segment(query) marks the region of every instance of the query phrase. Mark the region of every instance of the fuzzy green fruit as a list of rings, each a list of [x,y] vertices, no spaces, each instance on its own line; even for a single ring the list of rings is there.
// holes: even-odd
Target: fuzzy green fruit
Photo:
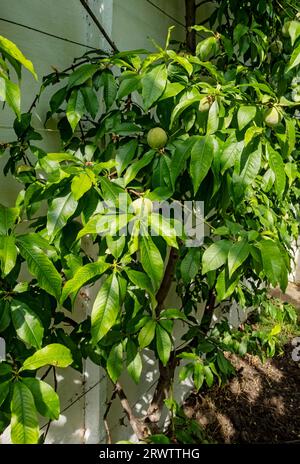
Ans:
[[[286,24],[285,22],[282,28],[282,33],[284,37],[288,38],[289,36],[289,30],[291,23],[291,21],[287,21]]]
[[[276,40],[270,45],[270,49],[273,54],[280,54],[282,52],[283,48],[283,44],[280,40]]]
[[[163,148],[166,144],[168,140],[168,137],[166,133],[162,128],[157,127],[150,130],[147,136],[147,142],[149,146],[153,149],[159,149]]]
[[[264,119],[265,124],[270,127],[274,127],[278,125],[279,124],[281,120],[281,116],[278,110],[274,107],[269,109],[265,112]]]
[[[211,106],[211,102],[209,98],[208,97],[204,97],[200,102],[199,107],[199,112],[205,112],[209,111],[209,110]]]
[[[217,53],[219,49],[219,43],[217,38],[215,37],[209,37],[198,44],[196,51],[196,53],[199,57],[201,61],[207,61],[214,57]]]
[[[135,215],[146,215],[150,214],[153,210],[153,206],[152,201],[146,198],[140,198],[136,200],[131,204],[131,207]]]

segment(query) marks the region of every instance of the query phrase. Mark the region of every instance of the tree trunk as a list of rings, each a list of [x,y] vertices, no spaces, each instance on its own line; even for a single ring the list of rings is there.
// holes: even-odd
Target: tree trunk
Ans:
[[[185,0],[186,12],[186,43],[188,50],[194,53],[196,48],[196,31],[190,29],[190,27],[195,25],[196,23],[196,0]]]

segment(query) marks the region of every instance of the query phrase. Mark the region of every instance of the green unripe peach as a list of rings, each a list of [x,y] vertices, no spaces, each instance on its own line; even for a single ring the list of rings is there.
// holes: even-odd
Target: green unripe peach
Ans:
[[[157,127],[152,129],[148,132],[147,138],[147,142],[149,146],[153,149],[160,149],[164,147],[167,143],[168,139],[167,133],[161,128]]]
[[[208,38],[199,43],[197,47],[196,53],[199,57],[201,61],[207,61],[214,57],[217,53],[219,50],[219,42],[217,38],[215,37],[208,37]]]
[[[264,117],[264,120],[265,124],[269,127],[273,127],[277,126],[280,122],[281,120],[281,116],[277,108],[273,107],[266,110]]]
[[[152,201],[146,198],[140,198],[136,200],[131,204],[131,209],[132,209],[135,215],[146,215],[150,214],[153,210],[153,206]]]
[[[199,112],[205,112],[209,111],[209,110],[211,106],[211,99],[209,97],[205,97],[200,101],[199,108]]]
[[[273,54],[279,54],[281,53],[283,49],[283,45],[282,41],[278,40],[276,40],[270,44],[270,49]]]

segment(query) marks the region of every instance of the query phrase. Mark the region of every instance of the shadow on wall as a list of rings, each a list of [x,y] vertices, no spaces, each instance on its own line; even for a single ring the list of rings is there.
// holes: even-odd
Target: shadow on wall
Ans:
[[[257,357],[247,355],[243,360],[232,355],[230,359],[236,368],[238,373],[237,377],[233,378],[225,387],[221,388],[216,387],[200,394],[193,393],[184,403],[184,410],[187,417],[196,419],[204,428],[209,436],[215,441],[221,443],[263,443],[300,442],[300,393],[299,389],[300,379],[300,364],[292,360],[292,346],[288,345],[283,356],[263,363]]]

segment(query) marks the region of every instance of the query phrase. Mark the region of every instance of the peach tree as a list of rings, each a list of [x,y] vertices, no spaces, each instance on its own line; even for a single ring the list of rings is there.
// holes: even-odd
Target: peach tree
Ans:
[[[255,332],[247,322],[236,329],[229,325],[227,316],[234,302],[241,308],[259,308],[265,297],[265,287],[271,285],[286,289],[291,265],[293,240],[298,236],[299,155],[299,103],[300,25],[292,2],[254,2],[220,1],[211,19],[211,28],[196,25],[189,30],[197,42],[196,50],[190,50],[183,44],[173,44],[170,30],[164,47],[156,46],[156,51],[136,50],[111,54],[91,50],[65,70],[56,71],[44,78],[39,98],[45,88],[54,87],[46,122],[55,122],[60,135],[61,150],[49,153],[43,151],[40,134],[32,125],[32,111],[17,115],[14,125],[17,140],[2,145],[2,154],[7,157],[4,173],[10,172],[23,186],[14,205],[0,207],[0,260],[1,264],[0,335],[6,341],[7,357],[0,365],[0,433],[10,423],[14,443],[36,443],[39,437],[37,412],[53,421],[60,413],[57,393],[45,382],[38,369],[46,365],[73,368],[81,371],[83,359],[88,358],[104,368],[114,385],[114,397],[119,396],[133,430],[141,440],[158,431],[162,410],[165,405],[172,409],[172,387],[176,367],[182,364],[179,379],[192,378],[196,389],[223,382],[235,372],[224,353],[230,351],[243,355],[247,352],[275,354],[278,327],[267,333]],[[125,369],[136,384],[142,376],[144,350],[151,352],[157,362],[159,375],[152,401],[145,417],[136,417],[119,379]],[[173,216],[165,217],[157,206],[159,202],[180,204],[203,202],[204,239],[196,245]],[[78,322],[71,314],[77,300],[90,298],[86,289],[95,285],[98,293],[91,305],[91,315]],[[169,292],[178,294],[177,307],[167,305]],[[181,339],[175,338],[174,327],[180,327]],[[24,279],[24,265],[32,277]],[[217,323],[214,317],[217,309],[220,315]]]

